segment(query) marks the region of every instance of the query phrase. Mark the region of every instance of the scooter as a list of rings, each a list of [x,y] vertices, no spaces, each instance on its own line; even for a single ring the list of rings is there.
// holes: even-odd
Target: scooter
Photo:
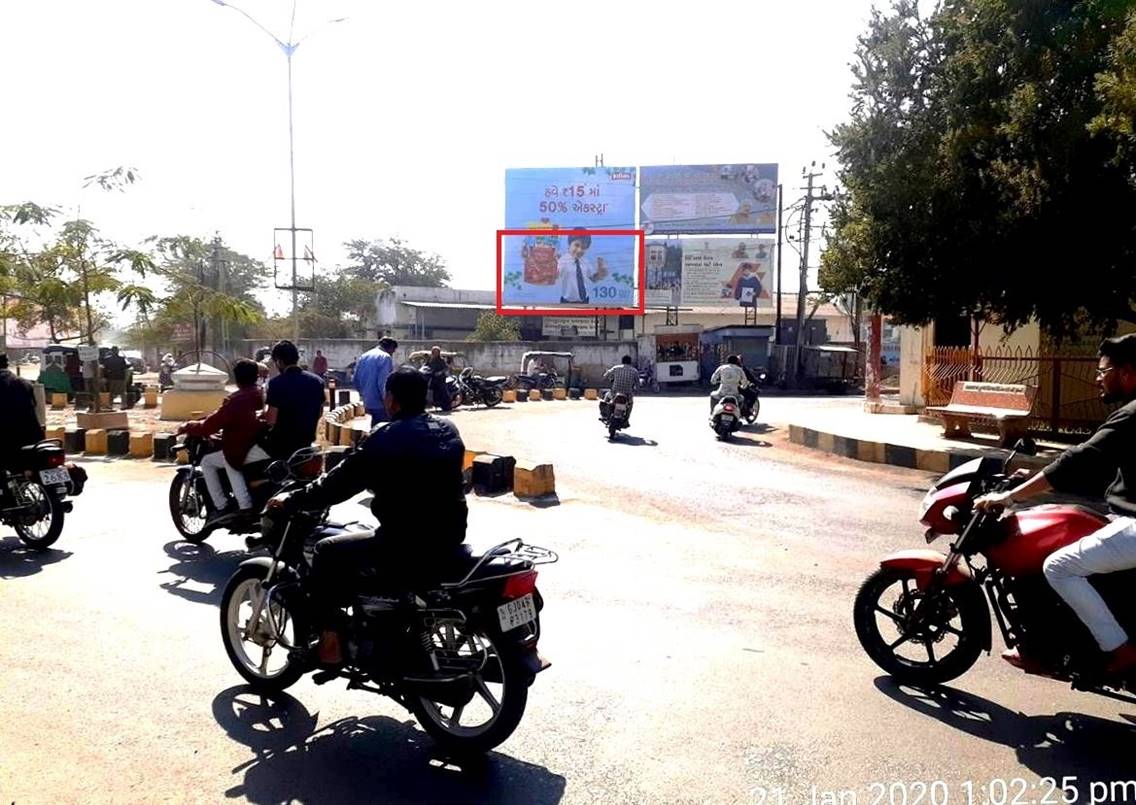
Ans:
[[[718,401],[712,411],[709,421],[710,426],[720,441],[728,441],[733,433],[741,428],[743,414],[742,407],[735,395],[724,395]]]
[[[1047,556],[1108,524],[1106,517],[1079,505],[1041,505],[999,514],[975,511],[974,502],[981,495],[1010,488],[1017,481],[1006,472],[1013,454],[1030,446],[1021,442],[1004,462],[990,456],[969,461],[940,478],[924,496],[919,512],[928,544],[944,536],[951,540],[948,553],[926,548],[900,550],[880,560],[880,567],[863,582],[854,602],[854,626],[863,649],[878,666],[903,684],[942,684],[967,672],[983,652],[992,651],[991,608],[1003,641],[1031,661],[1024,671],[1071,683],[1073,688],[1132,701],[1123,691],[1136,692],[1136,677],[1114,678],[1105,672],[1107,659],[1075,612],[1053,590],[1041,571]],[[1136,602],[1131,593],[1136,584],[1135,569],[1092,577],[1092,583],[1129,634],[1136,634]]]

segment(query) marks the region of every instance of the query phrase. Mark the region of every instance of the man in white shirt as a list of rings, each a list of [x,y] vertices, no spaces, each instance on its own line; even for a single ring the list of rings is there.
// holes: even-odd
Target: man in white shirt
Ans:
[[[591,236],[573,233],[569,237],[569,253],[560,258],[557,264],[561,303],[573,303],[580,304],[592,301],[594,284],[604,278],[607,274],[603,259],[599,257],[594,268],[591,261],[585,255],[591,244]]]
[[[741,402],[740,390],[749,386],[750,384],[743,369],[741,368],[738,356],[732,355],[727,357],[727,362],[716,369],[711,378],[711,385],[718,384],[718,389],[710,395],[711,413],[723,396],[733,396]]]

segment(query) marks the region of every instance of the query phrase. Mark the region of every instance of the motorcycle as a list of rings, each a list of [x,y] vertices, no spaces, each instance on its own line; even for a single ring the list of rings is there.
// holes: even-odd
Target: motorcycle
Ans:
[[[733,433],[740,429],[743,415],[742,406],[734,395],[725,395],[719,398],[712,411],[709,421],[709,425],[716,434],[718,439],[722,441],[728,441]]]
[[[609,441],[614,440],[619,430],[629,427],[629,418],[631,403],[627,395],[623,393],[617,393],[609,403],[606,399],[601,407],[601,420],[608,431]]]
[[[66,461],[62,443],[55,438],[23,447],[14,458],[12,466],[0,469],[0,522],[14,528],[21,541],[30,548],[44,550],[57,541],[62,532],[65,514],[72,511],[73,505],[68,496],[76,497],[82,493],[87,477],[84,469]]]
[[[169,510],[176,529],[185,540],[195,544],[203,542],[212,532],[222,527],[234,534],[257,534],[260,529],[260,512],[268,500],[280,489],[280,481],[274,481],[267,471],[272,460],[248,463],[242,468],[253,503],[252,513],[235,516],[221,523],[209,523],[218,510],[207,490],[201,463],[205,455],[221,450],[220,439],[186,436],[172,447],[174,457],[183,452],[187,453],[187,464],[178,467],[170,486],[168,497]],[[323,458],[316,450],[303,449],[292,456],[288,462],[299,461],[298,473],[310,479],[318,477],[323,467]],[[229,502],[235,503],[226,473],[221,473],[221,481]]]
[[[487,407],[493,407],[502,401],[503,395],[503,387],[508,378],[501,376],[495,376],[484,378],[475,374],[472,367],[467,367],[461,370],[458,380],[463,401],[468,404],[483,404]]]
[[[558,386],[563,386],[563,381],[554,368],[544,372],[539,372],[535,377],[527,374],[521,374],[513,376],[513,387],[524,391],[553,389]]]
[[[878,666],[902,683],[942,684],[967,672],[983,652],[992,651],[991,607],[1004,643],[1030,659],[1032,672],[1070,683],[1074,689],[1116,697],[1125,686],[1136,691],[1135,680],[1109,678],[1105,671],[1107,658],[1074,611],[1057,595],[1041,572],[1047,556],[1108,524],[1105,516],[1079,505],[1041,505],[998,514],[974,510],[973,501],[984,493],[1008,489],[1017,482],[1006,471],[1015,452],[1029,447],[1020,442],[1004,463],[988,456],[965,463],[940,478],[925,495],[918,512],[929,543],[943,536],[954,538],[947,554],[931,549],[904,549],[887,556],[863,583],[854,601],[854,624],[861,646]],[[1130,593],[1136,583],[1136,569],[1095,576],[1092,582],[1126,630],[1136,635],[1136,605]]]
[[[283,691],[311,671],[316,685],[344,677],[348,687],[388,696],[408,710],[441,746],[457,753],[483,753],[499,745],[513,733],[524,714],[530,685],[550,664],[537,653],[543,600],[536,586],[537,565],[558,561],[556,553],[512,539],[478,555],[465,546],[441,557],[423,573],[403,577],[402,593],[395,593],[377,577],[362,574],[351,596],[350,615],[340,613],[346,626],[340,637],[345,664],[339,669],[316,671],[314,649],[321,625],[314,622],[306,603],[314,544],[322,538],[348,532],[351,526],[327,522],[327,511],[298,513],[288,516],[278,510],[265,513],[262,541],[275,547],[271,554],[243,561],[224,589],[220,607],[221,638],[234,669],[255,690],[267,694]]]
[[[427,366],[423,366],[418,370],[427,382],[428,393],[427,401],[428,405],[441,407],[440,403],[434,400],[434,383],[437,377],[444,375],[444,383],[449,401],[448,407],[444,410],[452,410],[459,407],[465,400],[462,384],[458,378],[447,372],[433,372]]]
[[[767,379],[767,374],[763,371],[753,376],[753,380],[748,388],[741,391],[741,415],[747,424],[755,424],[760,410],[760,399],[759,392],[760,386]]]

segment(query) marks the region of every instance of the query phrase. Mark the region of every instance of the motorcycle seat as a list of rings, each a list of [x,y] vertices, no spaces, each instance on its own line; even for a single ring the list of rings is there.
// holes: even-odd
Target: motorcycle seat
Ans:
[[[495,384],[502,383],[506,382],[508,378],[505,376],[493,376],[484,378],[485,382]]]

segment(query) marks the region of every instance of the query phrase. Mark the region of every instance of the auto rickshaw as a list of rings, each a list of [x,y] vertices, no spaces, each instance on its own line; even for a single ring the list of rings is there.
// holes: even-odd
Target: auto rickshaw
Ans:
[[[574,370],[573,366],[574,354],[570,352],[532,351],[524,353],[522,358],[520,372],[513,377],[513,387],[525,390],[537,389],[542,390],[570,386],[573,380]],[[555,367],[545,362],[545,358],[567,359],[567,376],[560,376]]]

